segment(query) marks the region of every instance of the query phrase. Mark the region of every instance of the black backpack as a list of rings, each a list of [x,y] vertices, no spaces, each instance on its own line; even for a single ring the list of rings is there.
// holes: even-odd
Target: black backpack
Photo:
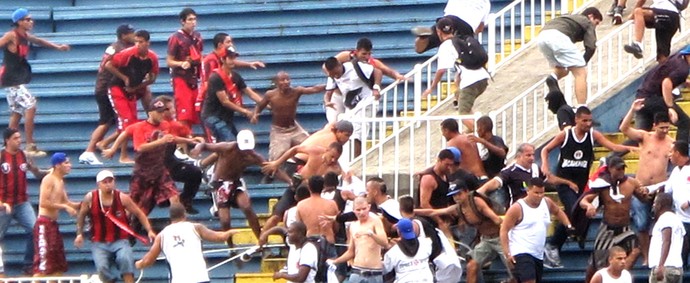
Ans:
[[[458,53],[458,58],[456,61],[456,65],[461,65],[467,69],[476,70],[485,67],[488,61],[488,54],[482,45],[475,37],[467,35],[457,36],[452,38],[452,43]]]
[[[328,243],[324,236],[318,235],[313,236],[308,236],[306,240],[311,243],[316,247],[318,256],[317,263],[316,273],[315,278],[315,282],[327,282],[327,275],[328,265],[326,262],[327,257],[326,253],[328,249]]]

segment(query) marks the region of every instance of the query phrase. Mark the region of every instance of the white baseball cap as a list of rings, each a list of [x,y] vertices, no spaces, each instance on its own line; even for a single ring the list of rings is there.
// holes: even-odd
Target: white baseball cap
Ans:
[[[237,138],[237,143],[240,150],[251,150],[255,148],[255,138],[253,133],[249,130],[242,130],[238,133]]]
[[[113,172],[109,170],[102,170],[97,174],[96,179],[97,182],[100,182],[108,178],[114,178]]]

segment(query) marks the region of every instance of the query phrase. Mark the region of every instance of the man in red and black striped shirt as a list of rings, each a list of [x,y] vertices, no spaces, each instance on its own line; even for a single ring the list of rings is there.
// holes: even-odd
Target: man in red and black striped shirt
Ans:
[[[106,282],[115,282],[121,277],[125,283],[134,283],[134,260],[131,247],[128,240],[130,235],[127,213],[136,216],[148,233],[148,237],[152,241],[156,235],[153,231],[146,215],[132,200],[129,196],[115,188],[115,179],[113,173],[108,170],[102,170],[96,177],[97,189],[86,194],[80,208],[77,221],[77,230],[74,245],[80,249],[83,245],[83,230],[85,217],[89,215],[91,222],[91,250],[95,265],[101,281]],[[115,257],[115,264],[119,270],[120,274],[114,274],[111,269],[110,260]]]
[[[0,242],[2,242],[12,219],[14,219],[25,231],[27,241],[24,260],[24,269],[26,274],[32,274],[33,255],[34,253],[32,238],[33,228],[36,221],[36,213],[28,200],[27,185],[27,171],[31,171],[37,179],[41,179],[44,175],[35,165],[32,159],[21,150],[22,137],[19,131],[13,128],[6,128],[3,133],[3,138],[5,147],[0,153]]]

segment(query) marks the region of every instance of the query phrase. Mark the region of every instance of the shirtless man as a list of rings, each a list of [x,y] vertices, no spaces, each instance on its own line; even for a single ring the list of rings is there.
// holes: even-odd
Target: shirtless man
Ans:
[[[354,211],[358,220],[350,224],[349,231],[349,239],[348,248],[346,252],[338,258],[325,260],[330,266],[334,265],[352,260],[352,272],[349,278],[348,282],[358,282],[383,283],[383,266],[381,249],[389,247],[386,234],[381,220],[377,217],[370,215],[370,205],[365,197],[358,196],[354,202]]]
[[[306,162],[298,173],[293,175],[292,187],[288,188],[274,208],[273,213],[264,226],[264,229],[268,229],[276,225],[280,220],[285,211],[296,204],[294,197],[294,189],[298,186],[305,180],[315,175],[322,176],[331,171],[335,172],[339,176],[343,171],[338,162],[342,152],[342,144],[337,141],[333,141],[327,148],[319,145],[301,145],[293,147],[284,153],[279,159],[269,162],[263,164],[262,172],[267,175],[272,175],[282,163],[299,153],[306,154]]]
[[[508,267],[500,244],[499,235],[500,226],[502,220],[493,210],[484,198],[470,191],[466,184],[462,181],[456,181],[450,186],[454,188],[447,194],[452,197],[456,204],[440,209],[415,209],[415,214],[425,216],[433,216],[450,215],[459,218],[461,222],[477,229],[481,240],[473,249],[470,253],[470,258],[467,263],[467,282],[470,283],[480,282],[481,272],[480,267],[499,255],[507,268]]]
[[[241,177],[246,167],[253,165],[260,165],[265,162],[264,158],[254,151],[255,142],[253,133],[248,130],[243,130],[238,133],[237,142],[205,143],[200,143],[195,146],[191,153],[194,156],[198,155],[204,149],[218,154],[218,158],[216,162],[213,178],[210,182],[214,189],[213,196],[213,201],[218,210],[218,216],[220,217],[221,227],[224,231],[230,229],[231,218],[230,217],[230,207],[239,208],[244,213],[251,228],[257,239],[260,239],[261,229],[257,215],[253,210],[247,190],[246,184]],[[289,178],[284,174],[279,171],[277,177],[289,183]]]
[[[646,166],[640,166],[637,171],[635,177],[643,186],[647,186],[659,183],[667,180],[668,154],[673,147],[674,139],[668,135],[669,129],[671,124],[668,114],[663,112],[657,113],[654,117],[654,121],[652,131],[648,131],[631,127],[631,124],[634,114],[644,106],[644,99],[636,99],[621,123],[619,130],[631,140],[638,142],[640,148],[639,153],[639,164],[643,164]],[[636,227],[638,231],[638,237],[644,262],[647,263],[647,257],[649,246],[649,229],[651,229],[651,204],[649,199],[644,199],[640,200],[633,198],[633,223]]]
[[[69,159],[65,153],[61,152],[56,152],[51,158],[51,163],[53,168],[52,172],[42,179],[40,187],[39,207],[38,216],[35,224],[33,233],[34,237],[34,249],[36,253],[34,256],[34,277],[51,276],[58,276],[67,271],[67,264],[62,236],[59,230],[59,225],[57,221],[59,214],[59,210],[63,209],[68,212],[71,216],[76,216],[80,204],[69,200],[65,189],[64,178],[71,170],[71,164]]]
[[[641,199],[647,198],[647,190],[641,186],[640,182],[634,178],[630,178],[625,175],[625,162],[620,157],[614,156],[607,160],[607,169],[597,180],[590,182],[590,191],[582,199],[579,204],[586,212],[587,217],[593,218],[596,214],[596,208],[591,202],[598,197],[600,205],[604,206],[603,220],[598,231],[591,260],[587,270],[586,283],[592,277],[596,270],[603,268],[607,262],[606,252],[611,246],[618,245],[625,248],[628,255],[626,262],[626,269],[630,270],[634,264],[640,252],[636,242],[635,234],[630,226],[631,222],[630,212],[633,194]]]
[[[321,195],[324,185],[324,180],[322,176],[318,175],[314,175],[309,178],[308,182],[308,186],[310,193],[310,197],[298,203],[296,212],[297,220],[303,222],[307,227],[307,236],[312,235],[323,235],[329,243],[334,244],[335,240],[333,228],[332,226],[324,226],[320,225],[317,213],[313,213],[316,211],[323,215],[334,216],[340,213],[334,201],[322,198]]]
[[[476,143],[471,141],[467,136],[460,133],[458,123],[456,119],[449,118],[441,122],[441,132],[447,142],[446,146],[458,148],[462,153],[462,160],[460,166],[461,168],[466,170],[473,174],[482,180],[484,180],[488,178],[481,159]]]
[[[304,94],[316,94],[325,91],[325,85],[320,85],[309,87],[291,87],[291,82],[289,74],[281,70],[274,79],[277,88],[268,91],[254,109],[254,112],[251,118],[251,123],[257,124],[259,113],[270,104],[272,112],[272,121],[270,134],[269,159],[271,161],[275,160],[291,147],[298,145],[305,141],[309,135],[295,120],[297,108],[300,97]]]

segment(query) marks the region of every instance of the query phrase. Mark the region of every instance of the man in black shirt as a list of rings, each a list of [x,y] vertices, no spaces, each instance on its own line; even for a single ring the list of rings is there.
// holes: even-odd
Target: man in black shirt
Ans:
[[[226,52],[222,59],[222,67],[213,71],[208,80],[207,93],[203,106],[201,117],[206,127],[210,130],[217,141],[231,141],[238,133],[233,121],[234,112],[238,112],[250,119],[253,115],[253,111],[243,107],[242,102],[242,93],[246,94],[259,103],[262,97],[252,89],[246,85],[244,80],[238,73],[233,71],[235,64],[235,60],[239,54],[233,46],[226,48]]]
[[[485,170],[489,178],[492,178],[498,175],[505,165],[505,158],[508,151],[508,148],[501,137],[493,135],[493,123],[490,117],[486,116],[482,116],[477,121],[477,136],[469,135],[468,137],[471,142],[477,143],[478,150]]]
[[[678,54],[669,57],[665,63],[655,66],[646,76],[636,94],[636,98],[640,98],[645,99],[643,107],[636,113],[635,120],[635,126],[640,129],[647,131],[651,131],[653,124],[654,113],[668,111],[669,116],[678,128],[676,140],[681,141],[688,141],[688,136],[690,133],[690,118],[674,101],[672,90],[680,85],[685,83],[690,69],[690,44],[678,52]]]
[[[556,173],[558,177],[575,183],[575,187],[570,184],[557,186],[557,191],[560,199],[564,206],[566,214],[570,216],[572,210],[587,185],[590,170],[594,157],[594,141],[613,151],[626,151],[634,148],[616,144],[607,139],[604,135],[592,128],[592,112],[586,107],[582,106],[576,110],[576,126],[565,129],[558,134],[541,150],[542,170],[546,175],[550,175],[549,160],[549,153],[556,148],[560,148],[559,160]],[[567,239],[566,227],[560,224],[546,248],[546,259],[543,264],[547,267],[561,267],[558,251]],[[571,222],[576,222],[571,218]]]

